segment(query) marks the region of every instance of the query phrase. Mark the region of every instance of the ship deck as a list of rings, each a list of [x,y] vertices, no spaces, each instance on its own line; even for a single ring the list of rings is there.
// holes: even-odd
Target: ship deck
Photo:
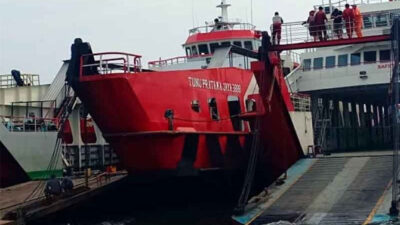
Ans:
[[[392,152],[366,152],[334,154],[330,156],[324,156],[312,159],[302,159],[288,170],[288,177],[282,185],[274,184],[268,188],[268,194],[261,197],[257,204],[249,205],[245,214],[241,216],[233,217],[234,221],[238,224],[254,225],[265,224],[282,220],[293,222],[297,224],[369,224],[376,221],[391,218],[386,215],[389,211],[391,200],[392,160]]]
[[[63,196],[51,201],[46,200],[43,192],[31,199],[29,197],[42,181],[31,181],[6,188],[0,189],[0,224],[19,224],[20,220],[27,221],[39,219],[51,214],[65,209],[69,207],[80,203],[106,190],[113,185],[122,180],[126,177],[126,172],[111,175],[109,180],[105,180],[104,176],[100,178],[96,176],[89,178],[89,186],[85,188],[85,179],[81,178],[73,179],[74,189],[70,194]],[[18,220],[9,219],[9,215],[19,217]],[[30,200],[25,201],[28,197]],[[22,216],[17,215],[22,213]]]

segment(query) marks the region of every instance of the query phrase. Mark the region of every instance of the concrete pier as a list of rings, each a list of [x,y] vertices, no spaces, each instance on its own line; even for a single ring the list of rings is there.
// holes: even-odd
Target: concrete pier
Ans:
[[[74,190],[67,194],[65,194],[52,200],[46,199],[41,189],[39,195],[32,199],[28,198],[31,194],[43,181],[33,181],[6,188],[0,190],[0,224],[19,224],[44,217],[50,214],[60,211],[73,205],[77,204],[105,191],[110,187],[121,181],[128,175],[124,172],[111,175],[107,178],[103,175],[98,175],[90,177],[88,187],[85,186],[85,178],[74,179]]]

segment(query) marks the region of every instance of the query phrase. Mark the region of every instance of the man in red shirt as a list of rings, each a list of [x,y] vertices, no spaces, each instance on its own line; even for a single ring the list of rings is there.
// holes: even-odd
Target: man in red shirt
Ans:
[[[325,23],[327,20],[327,18],[325,12],[323,11],[323,7],[320,6],[319,9],[319,11],[315,14],[314,23],[316,27],[317,33],[320,41],[328,40],[327,39],[327,35]]]
[[[349,4],[346,4],[345,6],[345,10],[343,12],[342,16],[345,22],[346,27],[346,31],[349,38],[353,38],[352,37],[354,26],[354,18],[355,18],[353,9],[351,9]]]

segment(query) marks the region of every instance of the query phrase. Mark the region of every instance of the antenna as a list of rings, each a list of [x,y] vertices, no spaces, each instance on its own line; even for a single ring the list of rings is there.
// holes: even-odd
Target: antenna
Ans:
[[[253,0],[249,0],[252,2],[250,2],[251,12],[251,23],[253,26]]]
[[[194,0],[192,0],[192,23],[193,27],[195,27],[195,23],[194,8]]]
[[[221,8],[221,21],[224,22],[228,22],[228,7],[232,5],[228,4],[226,4],[226,0],[222,0],[220,5],[217,5],[217,8]]]

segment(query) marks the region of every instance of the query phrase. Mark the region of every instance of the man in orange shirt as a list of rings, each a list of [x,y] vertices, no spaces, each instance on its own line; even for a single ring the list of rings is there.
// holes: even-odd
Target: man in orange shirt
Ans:
[[[354,25],[354,13],[353,9],[351,9],[349,4],[346,4],[345,6],[345,10],[343,11],[342,16],[345,22],[346,27],[346,31],[349,38],[352,38],[353,31]]]
[[[362,33],[362,28],[363,18],[361,13],[357,5],[352,5],[352,7],[354,14],[354,27],[357,37],[359,38],[363,36]]]

